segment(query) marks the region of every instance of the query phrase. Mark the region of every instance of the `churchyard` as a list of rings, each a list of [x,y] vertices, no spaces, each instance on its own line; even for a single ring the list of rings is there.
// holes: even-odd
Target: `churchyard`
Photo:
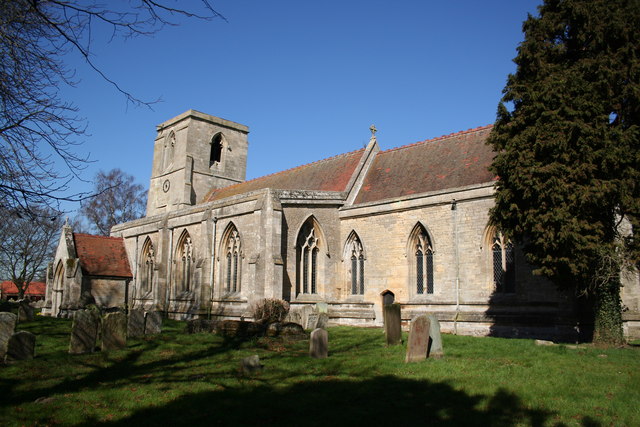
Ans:
[[[36,358],[0,365],[0,425],[259,425],[488,425],[499,426],[522,425],[550,426],[571,425],[640,425],[640,345],[631,345],[624,348],[602,349],[583,344],[578,346],[559,345],[541,346],[530,340],[443,335],[444,356],[406,364],[408,336],[404,331],[399,345],[387,345],[382,328],[328,327],[328,358],[312,358],[309,353],[309,339],[255,338],[232,338],[206,332],[186,334],[186,322],[164,320],[161,333],[130,338],[123,349],[69,355],[72,320],[38,317],[34,320],[20,323],[17,328],[36,335]]]

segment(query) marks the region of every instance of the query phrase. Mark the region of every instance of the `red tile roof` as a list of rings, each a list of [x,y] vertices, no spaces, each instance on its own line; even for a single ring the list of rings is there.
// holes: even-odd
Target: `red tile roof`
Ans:
[[[385,151],[378,153],[365,178],[354,204],[371,202],[416,194],[495,181],[495,176],[489,172],[488,168],[494,156],[494,152],[485,142],[492,128],[490,125],[448,135]]]
[[[221,199],[253,191],[267,188],[285,190],[345,191],[346,187],[350,180],[365,150],[363,149],[355,151],[301,166],[219,189],[214,189],[205,196],[203,201],[207,202]]]
[[[31,282],[25,293],[26,296],[44,296],[46,292],[46,283],[42,282]],[[15,284],[11,281],[3,281],[0,285],[1,292],[2,296],[9,295],[18,295],[18,290]]]
[[[131,278],[132,276],[124,244],[123,238],[90,235],[86,234],[74,233],[74,237],[77,253],[83,273],[87,275],[98,276],[105,276]]]

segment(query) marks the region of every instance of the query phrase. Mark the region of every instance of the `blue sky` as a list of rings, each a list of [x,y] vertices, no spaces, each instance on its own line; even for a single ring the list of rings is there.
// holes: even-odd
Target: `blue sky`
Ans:
[[[138,182],[148,187],[156,125],[191,108],[246,125],[250,128],[247,180],[363,147],[370,137],[369,126],[375,123],[379,145],[386,149],[492,123],[507,75],[516,70],[512,60],[523,37],[521,27],[528,13],[536,15],[541,0],[463,0],[333,1],[312,2],[296,0],[257,1],[239,0],[211,0],[212,6],[229,20],[187,21],[183,25],[165,28],[155,36],[105,42],[106,32],[94,31],[94,60],[109,77],[140,98],[147,100],[162,99],[152,109],[128,105],[124,97],[75,57],[67,57],[67,63],[76,69],[80,84],[75,88],[63,88],[63,96],[77,105],[80,115],[87,119],[89,133],[80,149],[94,160],[81,175],[89,181],[99,169],[107,170],[118,167],[135,176]],[[90,191],[92,183],[75,182],[73,191]]]

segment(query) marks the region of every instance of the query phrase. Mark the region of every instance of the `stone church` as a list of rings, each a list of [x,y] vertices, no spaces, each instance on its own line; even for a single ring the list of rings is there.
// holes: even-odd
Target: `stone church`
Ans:
[[[104,306],[124,305],[164,311],[172,318],[214,317],[219,318],[251,318],[251,305],[263,298],[287,299],[293,308],[327,302],[331,324],[381,326],[384,303],[401,303],[403,321],[423,312],[435,313],[445,331],[461,334],[556,338],[574,340],[584,338],[590,327],[589,311],[574,295],[561,293],[543,277],[534,276],[521,251],[488,224],[488,213],[493,204],[495,177],[488,170],[494,152],[485,144],[491,125],[381,151],[373,126],[371,140],[365,148],[245,182],[249,129],[243,125],[191,110],[157,126],[146,217],[113,227],[110,237],[88,236],[64,227],[56,256],[48,272],[47,312],[52,315],[68,315],[88,298]],[[625,334],[631,338],[640,336],[640,286],[637,276],[624,278]]]

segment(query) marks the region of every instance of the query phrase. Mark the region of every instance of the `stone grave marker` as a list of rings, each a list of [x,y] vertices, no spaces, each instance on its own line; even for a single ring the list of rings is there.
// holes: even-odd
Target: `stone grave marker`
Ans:
[[[305,329],[316,329],[319,317],[319,313],[309,313],[308,317],[307,318],[307,323]]]
[[[121,312],[112,312],[114,313],[109,313],[102,319],[102,351],[116,350],[121,349],[126,347],[127,329],[127,318],[125,314]]]
[[[318,328],[312,331],[310,337],[310,346],[309,353],[310,357],[317,358],[327,358],[328,354],[328,334],[326,330]]]
[[[149,335],[160,334],[162,330],[162,313],[157,311],[146,312],[145,327],[145,332],[144,330],[145,335]]]
[[[245,375],[260,371],[265,367],[261,362],[258,355],[253,355],[243,358],[241,361],[241,370]]]
[[[18,306],[18,321],[20,322],[33,321],[35,312],[34,308],[26,301],[21,301]]]
[[[420,315],[412,319],[410,329],[405,361],[405,363],[422,361],[426,359],[427,355],[429,340],[430,321],[427,315]]]
[[[9,340],[14,333],[17,320],[17,316],[15,314],[7,312],[0,312],[0,362],[4,360],[7,350]]]
[[[29,360],[34,358],[35,354],[35,350],[36,336],[28,331],[19,331],[12,335],[8,342],[6,358],[13,360]]]
[[[293,310],[289,312],[285,321],[289,323],[294,323],[298,324],[302,326],[302,315],[299,310]]]
[[[98,313],[92,310],[78,310],[74,315],[70,340],[69,351],[70,354],[81,354],[91,352],[93,352],[95,348],[100,320]]]
[[[395,345],[400,344],[402,335],[401,330],[401,308],[400,304],[384,305],[384,324],[386,340],[387,345]]]
[[[145,312],[140,308],[130,310],[128,315],[127,334],[128,338],[138,338],[143,336],[145,329]]]
[[[318,302],[317,304],[316,302],[316,307],[315,311],[318,313],[328,313],[328,304],[325,302]]]
[[[302,328],[308,329],[307,325],[308,323],[308,316],[313,312],[313,308],[309,305],[303,305],[299,310],[301,317],[301,322],[300,324],[304,327]]]
[[[428,317],[430,321],[430,325],[429,336],[430,337],[429,344],[428,357],[438,358],[442,358],[444,356],[442,340],[441,331],[439,322],[437,318],[434,314],[430,314]]]
[[[327,329],[328,325],[329,318],[328,313],[321,313],[318,315],[318,319],[316,324],[316,328]]]

